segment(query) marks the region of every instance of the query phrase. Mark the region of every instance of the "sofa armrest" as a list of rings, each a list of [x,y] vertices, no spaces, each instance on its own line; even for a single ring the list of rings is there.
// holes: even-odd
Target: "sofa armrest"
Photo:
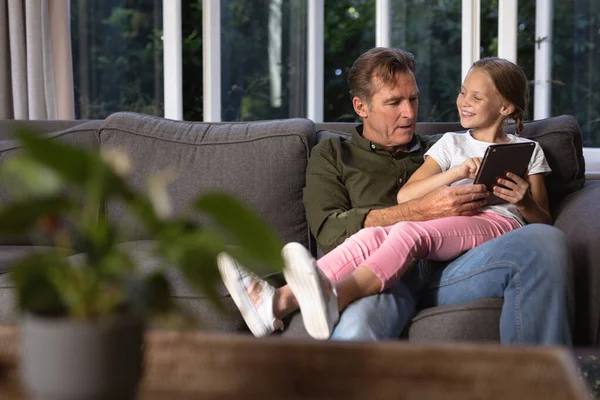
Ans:
[[[600,181],[587,181],[584,187],[566,197],[561,202],[555,213],[555,226],[567,234],[573,267],[573,275],[575,286],[575,343],[581,345],[592,345],[597,346],[600,342],[599,330],[600,318],[600,243],[599,239],[600,225]]]

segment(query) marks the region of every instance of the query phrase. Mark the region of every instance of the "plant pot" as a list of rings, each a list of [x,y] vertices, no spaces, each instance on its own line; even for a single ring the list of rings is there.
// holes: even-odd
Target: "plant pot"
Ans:
[[[142,321],[129,315],[122,315],[91,321],[83,321],[64,318],[41,317],[29,314],[24,317],[21,328],[22,380],[32,399],[42,400],[99,399],[133,399],[142,374],[143,344],[144,325]]]

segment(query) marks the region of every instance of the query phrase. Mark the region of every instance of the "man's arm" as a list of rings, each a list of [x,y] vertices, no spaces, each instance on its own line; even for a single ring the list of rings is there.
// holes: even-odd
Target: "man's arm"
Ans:
[[[401,221],[422,221],[447,217],[452,216],[472,215],[478,209],[486,204],[486,198],[490,195],[484,185],[462,185],[453,187],[440,187],[420,198],[412,200],[387,208],[377,210],[373,210],[368,213],[364,223],[364,227],[385,226],[391,225]]]
[[[328,252],[343,242],[346,238],[359,231],[363,226],[364,221],[371,208],[353,208],[348,191],[343,182],[334,154],[341,151],[338,141],[331,140],[321,143],[313,149],[307,166],[306,185],[304,189],[304,203],[309,226],[320,247],[324,252]]]

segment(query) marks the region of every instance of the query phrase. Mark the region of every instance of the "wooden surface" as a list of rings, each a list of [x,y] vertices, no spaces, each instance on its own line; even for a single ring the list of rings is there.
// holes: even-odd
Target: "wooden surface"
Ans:
[[[210,335],[195,331],[157,331],[147,333],[145,374],[139,393],[140,399],[287,399],[497,399],[581,399],[586,397],[586,392],[576,373],[575,361],[568,350],[560,348],[518,347],[502,347],[498,345],[441,344],[435,345],[414,344],[406,342],[353,343],[299,341],[279,338],[259,339],[244,336]],[[20,387],[18,365],[18,329],[12,326],[0,326],[0,400],[26,399]]]

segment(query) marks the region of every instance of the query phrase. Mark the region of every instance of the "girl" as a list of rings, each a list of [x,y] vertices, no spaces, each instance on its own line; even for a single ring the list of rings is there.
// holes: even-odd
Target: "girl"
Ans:
[[[245,270],[226,254],[219,255],[219,267],[225,284],[254,336],[264,336],[283,327],[282,318],[300,307],[306,330],[315,339],[328,339],[342,309],[355,300],[381,292],[401,277],[411,263],[418,259],[447,261],[476,246],[527,223],[541,223],[552,224],[543,176],[550,171],[540,146],[536,143],[525,180],[511,173],[500,179],[492,194],[508,202],[501,205],[486,206],[473,215],[452,217],[420,222],[400,222],[392,226],[363,229],[316,262],[305,248],[297,243],[287,244],[282,251],[286,266],[284,273],[287,285],[277,289]],[[503,123],[508,117],[514,120],[517,135],[523,128],[523,115],[526,105],[527,83],[525,75],[519,67],[507,60],[491,57],[475,62],[466,77],[457,99],[457,106],[462,127],[469,129],[466,133],[447,132],[425,155],[425,161],[398,193],[397,198],[399,203],[420,197],[441,186],[473,183],[486,148],[491,144],[526,142],[530,140],[502,132]]]

